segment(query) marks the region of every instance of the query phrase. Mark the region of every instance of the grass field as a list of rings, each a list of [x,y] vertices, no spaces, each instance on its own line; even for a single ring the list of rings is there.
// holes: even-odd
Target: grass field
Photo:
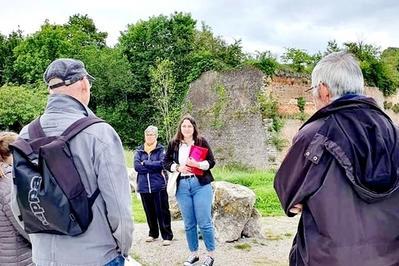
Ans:
[[[274,171],[260,170],[242,169],[236,168],[216,167],[212,172],[214,176],[217,181],[225,181],[246,186],[253,190],[256,195],[256,201],[255,206],[260,213],[264,216],[277,216],[284,215],[279,201],[273,187],[273,182],[275,174]]]

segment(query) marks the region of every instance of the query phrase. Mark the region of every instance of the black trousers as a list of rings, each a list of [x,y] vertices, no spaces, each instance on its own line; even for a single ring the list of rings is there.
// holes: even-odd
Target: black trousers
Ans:
[[[171,228],[171,217],[169,209],[168,196],[165,189],[158,192],[148,193],[140,193],[149,228],[149,236],[154,238],[158,238],[160,230],[162,239],[167,240],[173,240],[173,234]]]

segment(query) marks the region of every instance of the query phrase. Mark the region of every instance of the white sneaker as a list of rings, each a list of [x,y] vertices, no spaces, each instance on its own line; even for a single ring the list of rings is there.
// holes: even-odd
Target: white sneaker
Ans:
[[[155,238],[150,236],[146,238],[145,241],[146,242],[152,242],[156,240],[158,238]]]
[[[163,240],[162,245],[165,246],[170,246],[171,244],[171,240]]]

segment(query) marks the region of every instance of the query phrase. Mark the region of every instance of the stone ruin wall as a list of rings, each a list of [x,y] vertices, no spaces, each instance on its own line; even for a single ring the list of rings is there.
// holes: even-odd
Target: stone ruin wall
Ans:
[[[268,121],[263,121],[261,114],[257,105],[257,96],[264,86],[264,76],[262,72],[256,69],[248,68],[245,69],[228,71],[220,73],[213,71],[203,73],[199,79],[191,83],[189,92],[186,101],[185,111],[192,114],[196,119],[201,133],[207,138],[211,145],[217,161],[218,165],[232,165],[245,166],[262,169],[269,168],[271,162],[275,160],[276,154],[276,149],[270,143],[270,135],[267,129],[270,126]]]
[[[292,77],[285,75],[276,76],[271,79],[264,76],[259,70],[248,68],[219,73],[214,71],[207,72],[191,84],[186,103],[185,110],[193,115],[198,122],[202,134],[210,141],[219,165],[243,165],[251,167],[264,169],[269,168],[276,168],[284,157],[294,136],[303,122],[298,119],[300,113],[297,104],[297,98],[302,97],[306,100],[305,113],[308,118],[316,111],[311,92],[305,92],[311,85],[308,77]],[[285,139],[287,144],[279,153],[271,143],[271,135],[268,130],[271,121],[263,120],[257,105],[257,93],[267,93],[279,101],[278,112],[284,119],[284,126],[281,130],[281,137]],[[382,108],[384,101],[399,103],[399,95],[384,97],[377,88],[367,87],[366,94],[374,98]],[[399,115],[388,109],[387,112],[395,122],[399,124]]]

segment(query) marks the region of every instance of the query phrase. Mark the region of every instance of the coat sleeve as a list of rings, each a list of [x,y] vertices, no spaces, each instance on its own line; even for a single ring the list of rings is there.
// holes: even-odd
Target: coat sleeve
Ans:
[[[171,140],[168,145],[168,147],[166,151],[165,155],[162,162],[162,165],[164,169],[170,172],[172,172],[171,167],[174,163],[176,163],[178,162],[174,162],[173,156],[174,150],[173,140]]]
[[[147,170],[148,169],[151,172],[158,172],[162,170],[163,170],[162,162],[163,162],[165,156],[165,152],[163,148],[162,147],[160,151],[158,151],[159,153],[157,160],[145,160],[144,159],[143,164]]]
[[[139,152],[136,151],[135,153],[134,160],[134,165],[135,171],[141,174],[145,174],[149,173],[149,171],[147,167],[143,165],[142,164],[141,159],[140,161],[140,156]]]
[[[11,207],[11,202],[8,203],[3,206],[3,211],[8,219],[16,230],[17,230],[20,235],[30,242],[29,236],[28,235],[21,226],[23,225],[19,223],[18,222],[16,218],[13,213],[14,210]]]
[[[110,228],[122,255],[127,256],[132,245],[133,233],[133,224],[131,206],[131,198],[129,180],[126,166],[124,156],[122,144],[116,132],[111,127],[108,132],[104,132],[103,136],[106,140],[95,156],[95,163],[94,165],[98,180],[98,187],[102,197],[105,202],[107,218],[108,219]]]
[[[209,165],[209,166],[208,170],[213,168],[215,166],[216,162],[211,148],[209,144],[205,138],[202,139],[203,145],[204,147],[208,149],[207,158],[206,156],[206,161],[208,161]]]
[[[274,182],[274,187],[281,203],[282,207],[287,215],[291,217],[296,215],[288,211],[295,205],[299,203],[304,205],[306,208],[306,201],[321,185],[328,161],[330,157],[322,154],[322,145],[314,144],[319,146],[319,153],[315,158],[313,155],[309,155],[309,145],[312,140],[312,135],[305,135],[300,132],[294,139],[293,144],[276,174]],[[317,158],[317,163],[312,159]]]

